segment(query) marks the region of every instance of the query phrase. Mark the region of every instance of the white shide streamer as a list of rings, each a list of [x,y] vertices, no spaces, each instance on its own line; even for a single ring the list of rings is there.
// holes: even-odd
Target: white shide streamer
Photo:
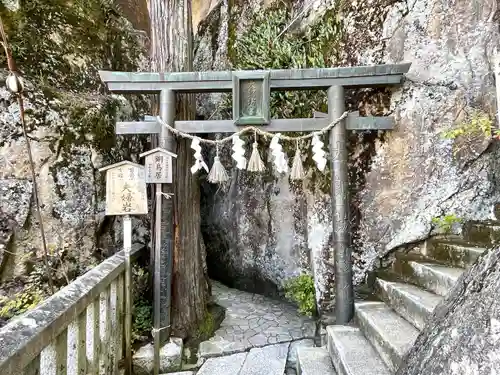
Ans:
[[[232,138],[233,144],[232,150],[233,150],[232,158],[236,161],[236,166],[237,168],[242,170],[246,168],[247,160],[246,162],[245,155],[244,142],[238,135],[234,135]]]
[[[282,147],[279,141],[281,135],[282,134],[278,133],[273,136],[269,148],[271,149],[271,153],[274,159],[275,168],[278,173],[288,173],[288,165],[285,156],[284,152],[282,151]]]
[[[311,141],[313,155],[312,159],[314,160],[316,164],[318,169],[322,172],[324,172],[327,163],[327,159],[325,157],[326,153],[323,149],[324,144],[320,139],[318,135],[319,134],[314,134],[312,138],[312,143]]]
[[[192,140],[191,148],[195,151],[194,155],[195,161],[191,169],[192,174],[194,174],[201,169],[205,169],[208,174],[209,170],[208,167],[202,157],[201,151],[200,140],[198,137],[193,137],[193,142]]]

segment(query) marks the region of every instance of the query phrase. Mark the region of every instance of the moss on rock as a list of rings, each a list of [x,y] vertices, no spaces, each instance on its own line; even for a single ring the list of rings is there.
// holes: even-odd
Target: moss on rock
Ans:
[[[19,68],[26,76],[58,89],[83,90],[96,87],[100,82],[97,73],[98,69],[135,70],[140,57],[143,52],[138,46],[138,38],[127,21],[120,16],[119,11],[112,0],[75,0],[71,2],[64,0],[19,0],[19,7],[15,10],[8,9],[5,5],[0,4],[0,11],[12,49],[14,58]],[[0,62],[5,65],[5,56],[1,55]]]
[[[134,118],[150,107],[142,96],[129,100],[122,96],[102,95],[103,89],[97,70],[137,70],[147,52],[140,33],[135,31],[112,0],[19,0],[19,7],[9,7],[0,2],[0,14],[3,19],[16,64],[26,80],[25,101],[26,119],[34,157],[47,239],[50,246],[58,250],[48,256],[56,277],[63,276],[57,286],[62,286],[86,271],[100,259],[99,254],[103,252],[109,255],[112,250],[98,248],[101,234],[100,213],[104,191],[104,178],[94,170],[101,165],[132,157],[142,150],[146,137],[115,137],[115,122],[123,117]],[[28,164],[18,147],[24,147],[16,100],[4,90],[1,95],[5,100],[6,123],[0,127],[0,147],[7,160],[17,160],[11,176],[6,171],[4,176],[25,179],[31,176],[21,167]],[[36,285],[39,290],[46,290],[45,269],[39,257],[41,250],[40,236],[36,226],[27,227],[14,239],[17,259],[27,264],[26,271],[19,275],[22,285]],[[0,53],[0,64],[6,65],[5,56]],[[8,282],[13,276],[9,274],[2,280]],[[0,79],[5,76],[5,70],[0,70]]]

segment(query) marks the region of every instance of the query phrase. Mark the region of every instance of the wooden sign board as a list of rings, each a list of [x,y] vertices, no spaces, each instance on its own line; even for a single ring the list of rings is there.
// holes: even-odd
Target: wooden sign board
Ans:
[[[129,161],[123,161],[100,169],[100,171],[106,171],[106,215],[142,215],[148,213],[146,186],[145,177],[145,170],[143,166]]]
[[[162,148],[155,148],[155,149],[148,151],[144,153],[140,154],[140,157],[145,157],[145,179],[146,183],[172,183],[173,166],[172,159],[177,157],[177,155]]]

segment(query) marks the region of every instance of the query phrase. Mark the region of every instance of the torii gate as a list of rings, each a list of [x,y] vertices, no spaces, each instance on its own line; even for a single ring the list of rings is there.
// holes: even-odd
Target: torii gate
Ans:
[[[101,71],[100,76],[111,92],[126,93],[160,94],[160,116],[163,121],[181,131],[189,133],[224,133],[239,131],[242,125],[257,125],[270,132],[318,131],[325,127],[344,113],[345,109],[344,89],[387,86],[401,84],[405,73],[409,70],[411,63],[399,64],[335,68],[280,70],[254,71],[228,71],[163,73],[143,72],[138,73]],[[353,112],[330,131],[329,141],[332,176],[331,196],[336,294],[336,324],[346,324],[352,319],[354,311],[351,250],[350,245],[347,146],[346,130],[393,130],[394,122],[392,117],[359,117],[359,113]],[[283,119],[270,119],[270,92],[274,90],[299,90],[326,89],[328,93],[328,117],[320,113],[316,118]],[[222,92],[233,92],[233,120],[217,120],[175,121],[175,96],[177,92],[185,93]],[[159,134],[161,146],[173,152],[173,136],[152,117],[140,122],[117,122],[116,134]],[[170,222],[162,224],[161,243],[160,259],[155,260],[155,273],[161,275],[161,285],[170,285],[171,259],[172,220],[170,216]],[[155,311],[155,321],[160,320],[162,328],[169,326],[170,289],[159,291],[160,283],[155,283],[155,296],[161,296],[166,305],[161,307],[162,311]],[[166,258],[167,266],[162,263]]]

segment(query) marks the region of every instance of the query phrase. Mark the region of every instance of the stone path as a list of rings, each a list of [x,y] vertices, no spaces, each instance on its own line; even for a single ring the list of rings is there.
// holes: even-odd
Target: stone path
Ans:
[[[200,344],[198,355],[201,358],[210,358],[248,351],[250,349],[274,344],[283,343],[304,339],[313,339],[315,335],[315,322],[310,318],[305,317],[299,314],[295,306],[283,302],[270,299],[263,296],[249,293],[229,288],[217,282],[212,283],[212,292],[216,303],[226,308],[226,314],[221,326],[215,333],[214,337]]]
[[[292,351],[296,351],[298,346],[305,346],[314,345],[313,340],[308,339],[295,342],[295,347],[289,342],[251,349],[248,353],[239,353],[226,356],[207,359],[196,375],[292,375],[296,375],[296,363],[291,364],[289,360]],[[296,357],[296,352],[292,356]]]

